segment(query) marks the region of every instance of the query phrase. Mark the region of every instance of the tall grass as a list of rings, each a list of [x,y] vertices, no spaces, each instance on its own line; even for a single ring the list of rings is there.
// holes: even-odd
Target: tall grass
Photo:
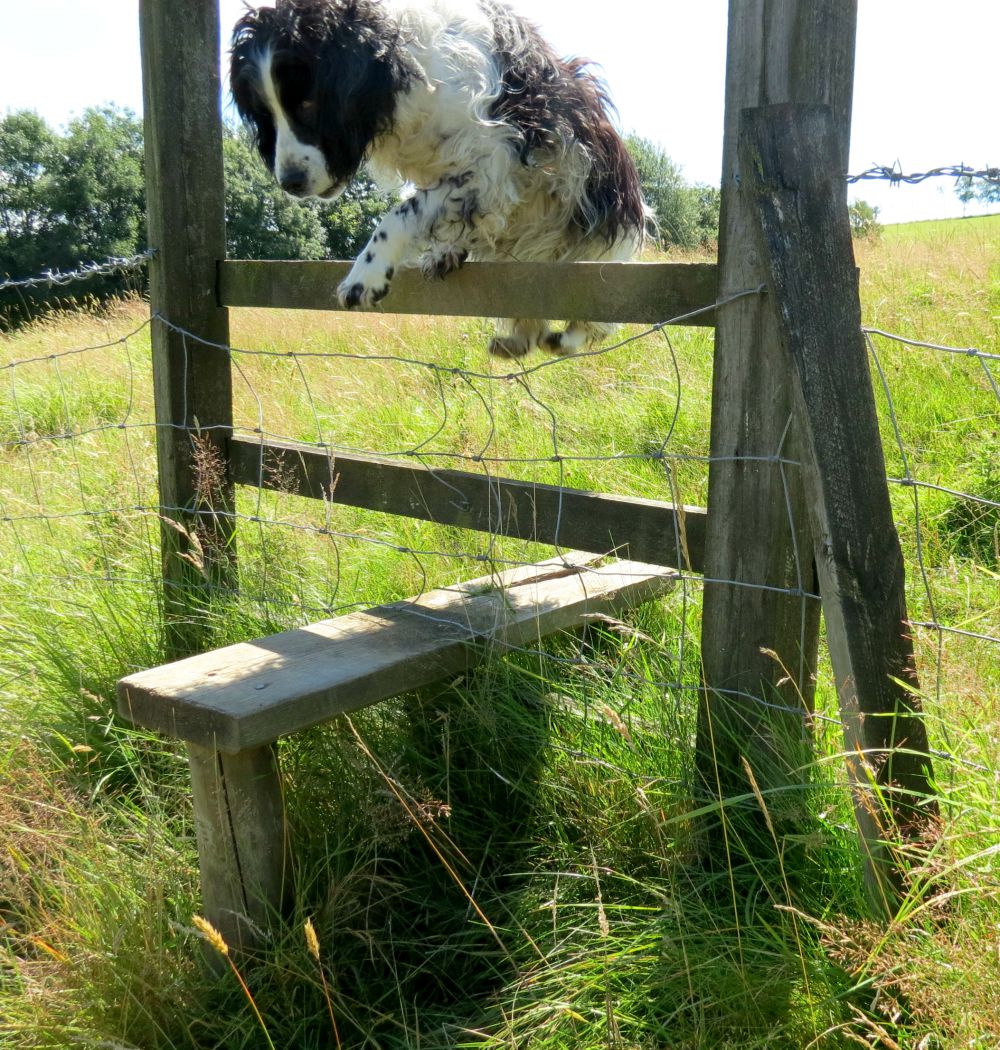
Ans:
[[[839,727],[817,722],[815,767],[801,772],[806,818],[793,837],[776,830],[772,859],[707,871],[696,862],[692,762],[696,693],[659,683],[698,683],[699,592],[694,584],[620,623],[606,622],[282,743],[297,892],[296,914],[274,934],[260,963],[213,974],[211,932],[200,926],[196,859],[183,747],[132,729],[112,713],[116,678],[162,659],[156,516],[134,508],[155,506],[153,431],[115,425],[152,419],[146,333],[127,345],[8,371],[10,396],[0,394],[0,714],[0,1045],[21,1050],[81,1046],[176,1050],[339,1047],[740,1048],[1000,1046],[998,825],[1000,650],[972,638],[917,634],[928,715],[943,803],[942,833],[894,922],[876,926],[866,909]],[[482,450],[519,462],[489,468],[525,478],[660,498],[674,495],[661,464],[642,458],[671,435],[677,496],[704,504],[711,376],[711,336],[686,329],[533,378],[529,390],[501,379],[478,388],[393,362],[362,362],[349,355],[375,352],[485,370],[485,328],[478,322],[346,318],[246,311],[233,315],[233,343],[277,356],[237,355],[237,423],[296,438],[386,453],[421,445],[428,455]],[[247,636],[483,572],[457,555],[526,559],[549,553],[530,545],[247,489],[239,494],[241,598],[220,600],[213,614],[218,641]],[[860,249],[866,322],[918,338],[996,350],[1000,328],[1000,220],[893,229]],[[878,343],[905,445],[895,447],[887,397],[880,395],[890,473],[902,474],[902,451],[916,477],[993,499],[998,404],[975,362]],[[893,487],[913,616],[938,620],[984,635],[1000,633],[1000,566],[985,538],[994,523],[946,492],[921,494],[919,540],[911,490]],[[64,316],[0,341],[0,364],[115,340],[141,323],[141,306],[116,313]],[[837,714],[826,667],[818,688],[821,715]],[[556,452],[621,459],[553,463],[553,417]],[[341,358],[289,359],[290,349],[343,353]],[[398,554],[399,547],[457,557]]]

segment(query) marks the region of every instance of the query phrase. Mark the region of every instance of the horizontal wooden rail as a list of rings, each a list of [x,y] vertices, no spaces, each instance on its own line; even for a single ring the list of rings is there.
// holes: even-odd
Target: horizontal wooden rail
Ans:
[[[715,264],[673,263],[507,263],[483,262],[468,264],[442,281],[427,281],[418,270],[398,271],[388,296],[374,309],[383,313],[492,317],[513,317],[658,324],[710,307],[717,299],[717,268]],[[338,310],[337,287],[349,271],[351,263],[323,261],[226,261],[219,263],[219,299],[222,306]],[[714,326],[714,310],[683,320],[685,325]]]
[[[590,492],[500,478],[456,470],[436,469],[374,457],[333,455],[308,445],[235,439],[231,442],[231,480],[237,483],[484,532],[600,554],[612,551],[630,559],[697,572],[703,572],[707,511],[696,507],[680,507],[664,502]]]

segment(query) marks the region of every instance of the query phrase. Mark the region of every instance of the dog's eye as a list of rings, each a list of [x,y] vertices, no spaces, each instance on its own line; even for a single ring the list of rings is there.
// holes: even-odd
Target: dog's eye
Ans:
[[[307,119],[313,116],[316,110],[316,103],[312,100],[306,99],[299,103],[297,110],[297,115],[303,119]]]

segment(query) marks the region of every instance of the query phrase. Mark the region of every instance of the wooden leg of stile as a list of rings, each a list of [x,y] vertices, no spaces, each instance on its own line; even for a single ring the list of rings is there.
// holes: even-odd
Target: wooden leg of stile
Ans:
[[[271,744],[232,755],[188,744],[204,911],[204,915],[234,953],[252,952],[265,946],[272,921],[286,912],[291,899],[289,858],[282,788],[276,746]],[[223,956],[216,951],[217,962],[224,965]]]

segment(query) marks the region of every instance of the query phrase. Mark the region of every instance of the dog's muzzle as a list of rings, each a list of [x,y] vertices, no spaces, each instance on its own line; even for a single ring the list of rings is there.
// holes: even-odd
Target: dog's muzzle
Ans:
[[[307,174],[304,169],[293,169],[283,173],[279,181],[281,188],[292,196],[303,197],[308,195],[309,181]]]

